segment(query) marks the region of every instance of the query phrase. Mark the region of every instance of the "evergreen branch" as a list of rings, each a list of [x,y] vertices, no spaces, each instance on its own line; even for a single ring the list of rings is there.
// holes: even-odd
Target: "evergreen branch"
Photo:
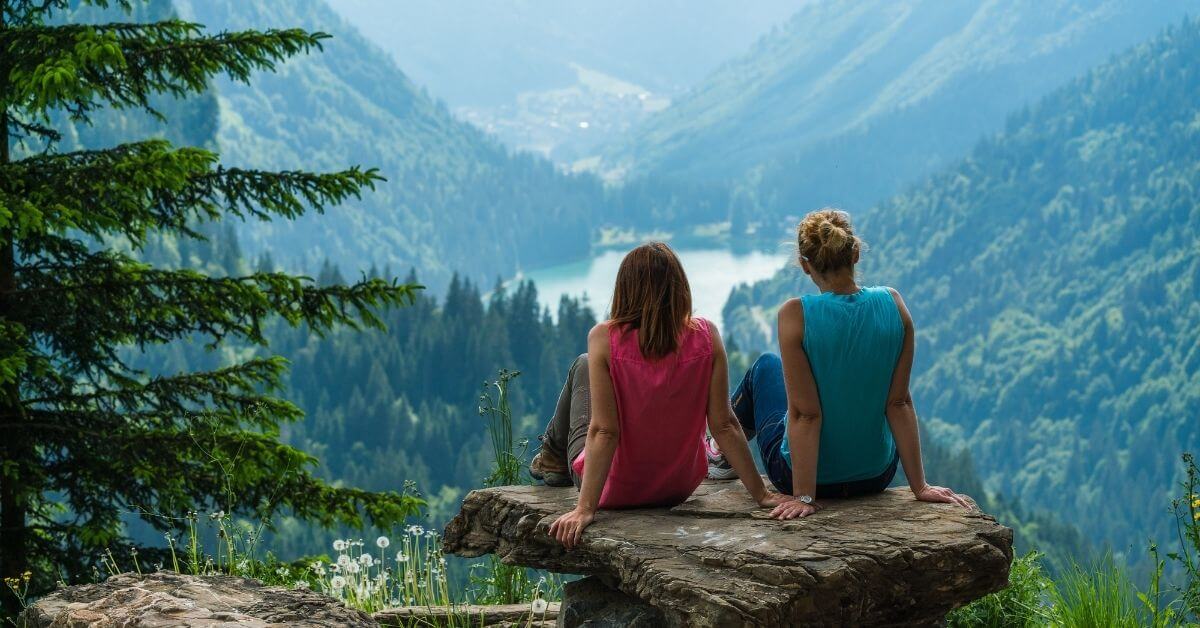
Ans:
[[[227,32],[204,37],[200,25],[180,20],[170,20],[149,24],[118,23],[95,25],[35,25],[0,30],[0,49],[9,59],[0,66],[9,81],[5,105],[46,118],[50,109],[61,108],[77,120],[88,120],[91,112],[104,107],[141,109],[161,118],[149,101],[154,94],[168,94],[180,97],[206,90],[210,77],[220,74],[244,83],[255,70],[274,70],[277,64],[289,57],[319,48],[328,34],[297,29]]]
[[[167,377],[155,377],[143,382],[125,378],[113,381],[110,387],[86,391],[64,390],[45,397],[34,397],[24,400],[31,412],[48,410],[47,406],[63,409],[88,409],[100,404],[114,414],[136,411],[150,417],[177,417],[196,413],[199,407],[205,414],[220,409],[230,420],[269,430],[280,421],[289,422],[302,418],[302,413],[292,403],[255,392],[262,389],[277,389],[286,367],[286,360],[278,357],[251,360],[209,372],[188,373]]]
[[[333,173],[275,172],[219,167],[214,153],[196,148],[173,148],[164,140],[151,140],[106,149],[34,156],[0,168],[0,229],[13,224],[22,236],[78,231],[97,238],[118,232],[139,247],[150,231],[169,231],[192,237],[202,237],[190,227],[198,220],[217,220],[225,214],[268,220],[276,216],[292,219],[313,208],[320,212],[328,205],[338,204],[382,180],[376,170],[355,168]]]
[[[10,115],[7,119],[10,137],[14,142],[19,142],[31,137],[35,137],[45,142],[57,142],[61,140],[61,133],[57,130],[51,127],[37,123],[26,122],[15,116]]]
[[[84,520],[111,515],[113,503],[135,506],[153,503],[158,511],[174,513],[198,510],[214,502],[224,510],[256,517],[268,521],[282,510],[325,527],[344,525],[360,528],[368,521],[382,527],[390,527],[417,513],[424,502],[416,497],[393,492],[383,493],[332,487],[310,473],[318,462],[310,454],[279,443],[273,435],[213,428],[209,431],[154,430],[120,431],[105,438],[81,441],[69,458],[49,461],[47,469],[51,478],[71,478],[52,487],[64,495],[72,513],[86,513]],[[146,520],[161,529],[170,525],[166,519]]]
[[[211,277],[195,271],[156,269],[114,252],[92,254],[87,261],[66,269],[50,271],[23,269],[18,276],[18,288],[10,295],[16,306],[13,318],[24,321],[30,342],[51,348],[73,372],[85,372],[120,362],[114,347],[133,344],[140,348],[196,335],[207,336],[211,348],[231,336],[265,346],[262,325],[267,318],[277,316],[291,326],[306,325],[319,335],[335,326],[383,328],[376,308],[411,303],[419,286],[368,278],[351,285],[318,286],[309,278],[277,273],[260,273],[239,277]]]
[[[73,5],[72,0],[7,0],[3,5],[3,18],[5,23],[12,25],[21,25],[25,26],[42,23],[54,13],[68,10]],[[90,5],[100,8],[117,7],[128,13],[133,10],[133,2],[129,0],[78,0],[73,4],[82,5]]]

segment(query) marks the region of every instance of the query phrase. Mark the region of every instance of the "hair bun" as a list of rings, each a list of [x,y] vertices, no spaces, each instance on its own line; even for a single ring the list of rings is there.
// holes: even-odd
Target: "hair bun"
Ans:
[[[862,242],[854,233],[848,214],[843,211],[827,208],[809,213],[800,223],[797,228],[797,243],[801,258],[808,262],[816,271],[822,273],[854,265],[856,255],[862,247]]]

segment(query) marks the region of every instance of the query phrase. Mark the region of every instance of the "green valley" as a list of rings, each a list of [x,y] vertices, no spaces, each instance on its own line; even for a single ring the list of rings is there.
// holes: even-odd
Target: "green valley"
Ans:
[[[894,286],[903,293],[918,325],[917,405],[943,438],[968,445],[987,486],[1032,508],[1052,509],[1098,544],[1140,555],[1147,538],[1168,538],[1173,533],[1161,513],[1181,480],[1177,453],[1200,448],[1194,413],[1200,405],[1200,153],[1200,78],[1193,63],[1200,53],[1200,22],[1193,20],[1172,27],[1158,37],[1115,58],[1010,118],[1003,133],[980,141],[967,158],[885,203],[854,214],[871,249],[864,257],[863,281]],[[776,305],[810,287],[798,270],[787,269],[768,282],[736,291],[725,313],[743,347],[767,347]]]

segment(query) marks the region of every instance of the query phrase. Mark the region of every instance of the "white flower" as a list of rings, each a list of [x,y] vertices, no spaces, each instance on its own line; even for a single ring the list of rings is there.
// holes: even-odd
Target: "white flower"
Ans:
[[[534,614],[542,614],[546,612],[548,607],[548,603],[543,599],[539,598],[532,601],[531,609]]]
[[[407,529],[408,533],[413,535],[418,536],[422,535],[425,531],[423,527],[419,525],[410,525]]]
[[[348,566],[348,565],[352,563],[352,559],[348,555],[342,554],[337,558],[337,564],[344,568]]]
[[[351,574],[357,574],[360,569],[358,564],[351,562],[346,567],[347,571]]]
[[[339,573],[341,570],[341,566],[337,564],[333,564],[332,566],[331,564],[331,571],[334,573]]]
[[[211,520],[216,520],[225,518],[225,513],[222,509],[221,511],[214,512],[209,515]]]
[[[342,590],[346,585],[346,581],[344,577],[340,576],[334,576],[330,581],[330,585],[333,590],[338,591]]]
[[[376,546],[382,549],[386,549],[390,544],[390,539],[385,536],[381,536],[376,539]]]
[[[364,554],[359,557],[358,562],[365,567],[372,567],[374,563],[373,556],[369,554]]]
[[[293,583],[293,588],[299,590],[307,590],[311,587],[307,581],[298,580]]]
[[[408,555],[402,552],[397,554],[396,561],[400,563],[406,563],[409,559]]]
[[[333,541],[333,550],[340,552],[345,551],[347,547],[346,541],[340,539]]]

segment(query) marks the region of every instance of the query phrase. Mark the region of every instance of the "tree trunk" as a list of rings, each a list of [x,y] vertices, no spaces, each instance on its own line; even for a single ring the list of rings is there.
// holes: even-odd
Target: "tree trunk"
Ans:
[[[28,463],[28,435],[20,428],[9,429],[0,442],[0,460],[5,464],[0,479],[0,574],[5,578],[19,578],[28,568],[26,540],[26,519],[28,508],[28,491],[20,484]],[[9,229],[0,234],[0,320],[10,321],[14,310],[11,300],[15,285],[15,256],[13,231]],[[19,396],[19,385],[10,382],[0,390],[0,416],[4,416],[6,422],[18,422],[22,412]],[[8,77],[0,77],[0,166],[9,164],[10,158],[7,100],[7,85],[1,83]],[[0,588],[0,604],[3,614],[18,612],[18,601],[7,585]],[[0,32],[7,28],[8,0],[0,0]]]

